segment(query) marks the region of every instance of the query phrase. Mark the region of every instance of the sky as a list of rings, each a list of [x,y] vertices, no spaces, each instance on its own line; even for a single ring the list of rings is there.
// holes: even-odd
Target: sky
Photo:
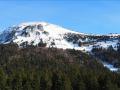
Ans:
[[[115,33],[120,33],[120,1],[118,0],[0,0],[0,31],[2,31],[6,29],[8,27],[19,24],[25,22],[43,21],[51,23],[56,24],[65,28],[84,33],[102,34]]]

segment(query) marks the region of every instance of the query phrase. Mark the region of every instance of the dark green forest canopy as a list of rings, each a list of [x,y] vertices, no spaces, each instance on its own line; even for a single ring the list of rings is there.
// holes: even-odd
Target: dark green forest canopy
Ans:
[[[120,90],[120,74],[118,73],[112,72],[105,68],[104,68],[102,64],[98,62],[95,58],[87,54],[80,51],[68,49],[67,50],[52,48],[39,47],[29,46],[25,48],[20,48],[15,44],[8,44],[4,45],[0,45],[0,90]]]

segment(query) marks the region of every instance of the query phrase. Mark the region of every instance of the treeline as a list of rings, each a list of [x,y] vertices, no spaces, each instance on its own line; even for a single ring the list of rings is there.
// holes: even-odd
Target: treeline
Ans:
[[[72,50],[65,50],[53,48],[49,48],[39,47],[30,46],[25,48],[18,48],[18,46],[14,44],[11,44],[7,45],[0,45],[0,90],[120,90],[120,75],[119,73],[111,72],[107,69],[103,67],[101,63],[99,63],[96,59],[91,56],[80,51]]]

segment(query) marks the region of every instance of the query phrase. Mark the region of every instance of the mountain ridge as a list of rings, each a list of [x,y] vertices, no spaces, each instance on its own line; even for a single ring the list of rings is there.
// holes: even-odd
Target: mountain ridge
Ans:
[[[67,49],[73,49],[73,48],[78,50],[87,51],[91,51],[92,48],[97,46],[105,48],[109,47],[111,45],[115,48],[116,48],[118,43],[119,43],[120,34],[109,34],[105,35],[91,34],[86,34],[78,32],[73,31],[68,29],[66,29],[60,26],[53,24],[45,22],[27,22],[19,24],[16,26],[14,26],[7,29],[0,34],[0,42],[1,44],[12,43],[10,42],[16,43],[20,46],[22,46],[23,43],[27,42],[28,45],[32,45],[37,46],[40,42],[45,43],[46,43],[46,47],[53,47]]]

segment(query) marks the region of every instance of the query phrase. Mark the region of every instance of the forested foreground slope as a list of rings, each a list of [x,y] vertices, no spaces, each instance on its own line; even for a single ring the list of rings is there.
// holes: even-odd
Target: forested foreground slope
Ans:
[[[62,49],[51,48],[39,47],[29,46],[25,48],[20,48],[15,44],[3,44],[5,45],[0,45],[0,90],[120,90],[120,74],[116,72],[112,72],[105,68],[103,66],[100,62],[93,57],[87,54],[77,50],[71,49],[64,50]]]

